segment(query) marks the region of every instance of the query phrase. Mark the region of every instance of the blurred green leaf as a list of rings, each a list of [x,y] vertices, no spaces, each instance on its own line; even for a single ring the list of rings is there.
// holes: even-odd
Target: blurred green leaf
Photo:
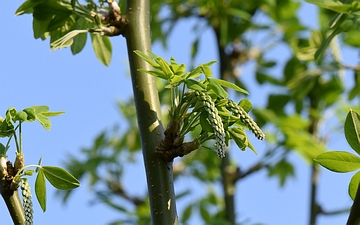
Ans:
[[[293,177],[295,174],[293,165],[284,159],[282,160],[274,165],[275,166],[270,167],[268,171],[268,176],[279,176],[280,186],[284,186],[284,185],[286,181],[289,177]]]
[[[199,205],[200,214],[202,218],[205,222],[210,222],[211,220],[211,216],[209,212],[208,213],[207,204],[205,201],[201,201]]]
[[[283,131],[286,136],[285,143],[285,144],[289,149],[293,149],[297,151],[305,160],[307,162],[311,164],[313,163],[313,159],[318,155],[325,152],[327,150],[324,144],[318,140],[309,133],[307,131],[294,129],[289,126],[290,127],[283,128]]]
[[[249,112],[252,108],[252,103],[247,99],[242,99],[239,104],[239,106],[243,108],[246,112]]]
[[[353,88],[349,91],[348,99],[349,101],[354,99],[356,96],[360,96],[360,73],[356,71],[354,71],[353,76],[354,84]]]
[[[193,205],[191,204],[187,206],[184,210],[181,217],[180,216],[181,220],[181,223],[184,223],[188,221],[191,216],[193,208]]]
[[[347,13],[351,11],[357,11],[360,9],[358,4],[356,3],[358,2],[354,2],[351,4],[345,4],[340,1],[328,0],[306,0],[306,2],[308,2],[324,8],[332,10],[339,13]]]

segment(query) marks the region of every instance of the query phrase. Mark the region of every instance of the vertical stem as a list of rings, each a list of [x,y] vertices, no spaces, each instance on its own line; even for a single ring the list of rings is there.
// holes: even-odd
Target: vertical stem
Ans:
[[[317,203],[316,200],[317,191],[318,175],[318,169],[316,165],[314,163],[311,168],[311,187],[310,206],[310,218],[309,225],[315,225],[316,223],[316,219],[319,212],[319,208]]]
[[[317,164],[313,162],[311,169],[311,185],[310,206],[310,210],[309,225],[315,225],[317,216],[319,213],[319,206],[316,200],[317,193],[318,177],[319,173]],[[311,113],[309,113],[310,120],[311,122],[308,131],[311,134],[315,137],[317,137],[318,126],[318,122],[319,122],[318,118],[313,117]],[[316,97],[310,96],[310,104],[311,106],[309,111],[310,111],[312,107],[314,109],[318,109],[318,101]]]
[[[164,129],[161,121],[160,106],[155,80],[155,78],[145,73],[137,71],[140,68],[151,70],[151,66],[135,54],[133,50],[139,50],[146,53],[147,51],[151,50],[149,18],[149,7],[150,1],[136,0],[127,0],[127,17],[129,21],[126,32],[127,45],[134,96],[140,134],[145,167],[146,172],[152,220],[152,224],[156,225],[161,224],[177,224],[177,218],[175,197],[172,172],[172,162],[168,163],[157,155],[154,154],[155,149],[164,137]]]
[[[230,159],[228,154],[226,154],[221,163],[222,184],[224,193],[225,207],[225,216],[229,223],[234,225],[236,220],[235,215],[235,205],[234,198],[235,188],[235,184],[232,178],[230,170]],[[220,78],[225,80],[232,75],[233,68],[229,61],[229,57],[226,54],[223,46],[221,46],[218,34],[217,35],[218,47],[220,67]]]
[[[20,201],[19,195],[17,190],[15,191],[6,191],[3,193],[2,191],[2,196],[5,202],[11,216],[14,224],[17,225],[24,225],[25,223],[25,217],[22,205]],[[0,182],[0,185],[3,185],[3,182]]]
[[[224,194],[225,206],[225,214],[226,218],[230,224],[235,225],[235,207],[234,198],[235,188],[235,184],[231,178],[231,173],[229,170],[230,161],[229,156],[227,153],[226,155],[222,160],[221,164],[222,182]]]

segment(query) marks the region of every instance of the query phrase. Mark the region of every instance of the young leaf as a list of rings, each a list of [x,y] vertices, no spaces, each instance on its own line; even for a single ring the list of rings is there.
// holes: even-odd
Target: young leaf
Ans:
[[[38,172],[35,182],[35,193],[38,201],[44,213],[46,210],[46,184],[44,174],[41,168]]]
[[[100,36],[100,35],[96,33],[96,34],[91,33],[90,36],[91,36],[93,48],[96,55],[100,62],[105,65],[108,66],[110,65],[112,51],[112,47],[111,42],[108,36]]]
[[[28,114],[23,111],[18,111],[20,112],[17,112],[15,119],[17,121],[27,121],[27,117],[29,117],[26,115]]]
[[[47,117],[42,114],[36,114],[36,118],[40,123],[46,130],[50,130],[51,126],[51,122]]]
[[[248,95],[249,93],[245,90],[241,88],[235,84],[225,80],[214,78],[208,78],[215,81],[220,85],[224,87],[230,88],[238,92]]]
[[[184,82],[188,88],[193,90],[200,91],[205,91],[206,89],[206,85],[195,80],[191,79],[185,79]]]
[[[353,150],[356,151],[360,156],[360,115],[356,112],[350,109],[350,111],[347,115],[346,120],[344,126],[344,131],[347,141]]]
[[[242,99],[239,104],[239,106],[243,108],[246,112],[249,112],[252,108],[252,103],[247,99]]]
[[[169,80],[170,79],[174,76],[174,74],[171,70],[169,65],[167,61],[161,57],[157,57],[155,60],[160,66],[160,70],[162,70]]]
[[[247,148],[245,147],[249,147],[257,156],[257,153],[255,149],[252,145],[248,139],[246,134],[244,130],[241,128],[229,128],[228,130],[231,138],[233,139],[240,149],[244,151]]]
[[[24,2],[16,11],[15,16],[21,15],[25,13],[31,13],[33,11],[33,7],[35,7],[37,5],[42,3],[44,1],[34,1],[28,0]]]
[[[39,160],[37,165],[41,166],[42,162],[42,156]],[[40,168],[41,167],[36,167],[35,172],[39,172]]]
[[[207,63],[201,65],[203,66],[208,67],[209,67],[213,64],[217,62],[217,60],[213,60]]]
[[[80,52],[84,47],[86,43],[87,39],[87,34],[85,33],[81,33],[76,36],[75,36],[73,40],[73,44],[71,46],[71,51],[73,55],[74,55]],[[80,17],[76,22],[76,28],[80,30],[84,30],[84,29],[88,28],[88,23],[86,19]]]
[[[185,78],[188,79],[192,78],[196,78],[200,76],[201,74],[201,69],[202,68],[198,67],[196,68],[190,72],[186,74]]]
[[[58,167],[48,166],[42,166],[41,170],[42,170],[47,180],[56,188],[62,190],[70,190],[76,188],[80,186],[80,182],[72,175],[70,173],[63,169]]]
[[[208,89],[210,89],[216,93],[218,95],[224,98],[227,98],[228,96],[228,94],[221,86],[216,80],[208,78],[207,81],[209,82],[208,87]]]
[[[155,68],[159,67],[159,64],[153,61],[153,58],[152,58],[148,56],[142,52],[138,50],[134,50],[135,55],[136,54],[147,62]]]
[[[57,116],[66,113],[62,111],[63,112],[44,112],[40,113],[44,116],[49,117]]]
[[[339,152],[335,151],[331,152],[326,152],[319,155],[314,160],[324,167],[332,171],[342,173],[348,172],[356,170],[360,168],[360,159],[359,157],[347,152]]]
[[[200,67],[202,71],[202,72],[205,76],[207,78],[212,77],[212,73],[211,69],[207,66],[201,65]]]

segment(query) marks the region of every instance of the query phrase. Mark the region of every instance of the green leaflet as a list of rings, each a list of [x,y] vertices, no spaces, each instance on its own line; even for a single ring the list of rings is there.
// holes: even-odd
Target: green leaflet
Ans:
[[[48,181],[56,188],[62,190],[70,190],[76,188],[80,186],[79,182],[75,177],[65,170],[59,167],[49,166],[42,166],[41,169],[45,176]]]
[[[345,136],[347,141],[351,147],[356,153],[360,155],[360,115],[356,112],[350,109],[349,113],[347,115],[344,126],[344,130]]]
[[[40,168],[39,170],[35,181],[35,193],[38,201],[44,213],[46,210],[46,186],[45,177],[43,172]]]
[[[359,157],[347,152],[331,151],[333,152],[326,152],[319,155],[314,160],[324,167],[332,171],[341,173],[350,172],[356,170],[360,168],[360,159]]]
[[[91,38],[92,40],[92,44],[95,54],[100,61],[100,62],[106,66],[109,66],[110,64],[112,53],[112,47],[110,39],[108,36],[101,36],[97,33],[90,33]]]
[[[349,196],[354,200],[358,187],[358,186],[360,182],[360,171],[356,173],[351,179],[349,183],[348,190]]]

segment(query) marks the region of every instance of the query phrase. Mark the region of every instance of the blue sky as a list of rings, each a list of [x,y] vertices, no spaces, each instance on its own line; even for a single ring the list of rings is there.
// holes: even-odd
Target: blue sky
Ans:
[[[43,165],[53,165],[62,166],[69,153],[80,156],[79,149],[90,145],[99,132],[121,122],[116,105],[116,100],[126,100],[132,93],[127,62],[127,53],[125,41],[122,37],[112,38],[113,54],[110,67],[105,67],[97,60],[89,42],[80,54],[73,56],[68,48],[51,52],[49,46],[49,41],[34,40],[32,32],[32,15],[15,17],[14,13],[21,2],[11,1],[4,4],[0,19],[1,34],[0,39],[0,113],[2,117],[10,106],[20,110],[32,105],[48,105],[52,111],[66,111],[66,114],[52,118],[53,127],[49,133],[37,123],[23,125],[25,159],[27,164],[34,164],[43,156]],[[286,224],[301,225],[308,223],[308,206],[310,186],[309,182],[310,170],[296,154],[289,158],[296,166],[296,177],[290,180],[284,188],[279,188],[278,179],[268,179],[264,170],[246,179],[237,185],[237,213],[240,217],[239,221],[257,222],[272,225]],[[87,224],[104,224],[118,218],[116,211],[109,209],[98,204],[90,205],[91,196],[87,181],[83,179],[81,187],[76,190],[66,205],[62,205],[59,198],[55,197],[53,188],[48,184],[48,205],[46,213],[42,213],[35,198],[33,199],[35,212],[34,225]],[[351,206],[351,201],[347,194],[347,186],[352,174],[337,174],[321,170],[318,201],[328,210]],[[190,21],[183,21],[175,29],[169,40],[169,49],[165,51],[160,45],[153,45],[153,51],[167,59],[173,55],[178,62],[189,63],[190,43],[195,37],[186,34],[191,31]],[[131,187],[131,194],[144,194],[146,189],[143,166],[140,162],[125,177],[125,186]],[[201,41],[197,63],[203,63],[217,58],[214,40],[211,31],[206,31]],[[232,149],[231,154],[237,162],[245,168],[260,159],[250,151],[243,152]],[[262,106],[264,99],[255,94],[258,87],[254,84],[254,78],[248,76],[249,98],[255,106]],[[177,193],[189,186],[195,186],[195,193],[202,193],[203,187],[193,180],[185,177],[177,183],[176,189]],[[328,217],[319,216],[318,225],[346,224],[347,215]],[[339,135],[330,140],[332,150],[349,150],[343,136]],[[315,19],[315,7],[308,5],[301,12],[306,23],[313,24]],[[12,224],[10,217],[4,204],[0,202],[1,224]],[[252,138],[256,149],[260,154],[266,145]],[[280,48],[274,50],[273,55],[289,53]],[[178,208],[181,216],[181,207],[185,203],[180,201]],[[9,158],[13,160],[13,148],[9,153]],[[244,70],[245,74],[254,68],[249,67]],[[139,180],[128,179],[135,175]],[[217,65],[212,68],[217,74]]]

